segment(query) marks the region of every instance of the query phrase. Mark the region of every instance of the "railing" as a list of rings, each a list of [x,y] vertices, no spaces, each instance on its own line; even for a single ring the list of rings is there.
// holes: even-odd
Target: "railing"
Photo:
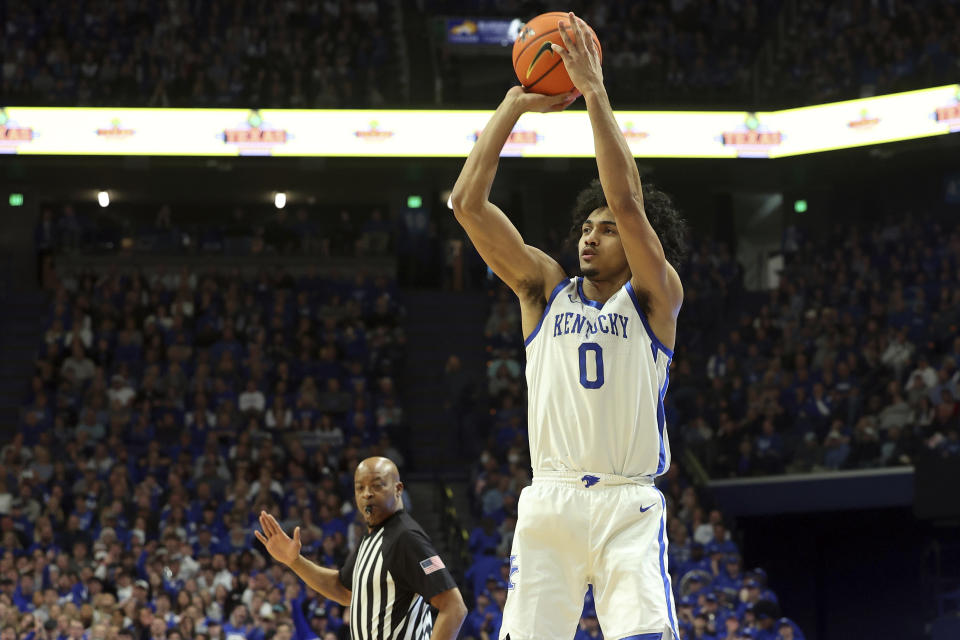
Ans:
[[[450,557],[455,559],[459,566],[465,568],[469,566],[472,560],[468,548],[469,534],[460,521],[454,501],[454,494],[452,488],[444,482],[441,486],[441,525],[449,551]],[[462,578],[462,570],[457,578]]]

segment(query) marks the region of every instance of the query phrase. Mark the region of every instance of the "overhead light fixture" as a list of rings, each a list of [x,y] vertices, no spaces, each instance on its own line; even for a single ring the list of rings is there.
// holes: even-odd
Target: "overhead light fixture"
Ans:
[[[274,204],[277,209],[283,209],[286,204],[287,197],[285,192],[275,192]]]
[[[97,195],[98,202],[101,207],[104,208],[108,207],[110,203],[110,197],[108,191],[104,190],[100,190]]]

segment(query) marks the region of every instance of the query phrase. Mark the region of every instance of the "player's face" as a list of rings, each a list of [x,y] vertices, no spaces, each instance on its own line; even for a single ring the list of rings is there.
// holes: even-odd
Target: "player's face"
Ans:
[[[357,506],[368,526],[372,527],[376,526],[399,509],[402,505],[401,496],[403,485],[390,473],[381,469],[358,468],[355,478],[355,495]]]
[[[578,245],[579,261],[581,272],[585,277],[604,279],[610,275],[615,274],[627,268],[626,256],[623,248],[614,216],[608,208],[600,208],[591,213],[581,226],[581,235]]]

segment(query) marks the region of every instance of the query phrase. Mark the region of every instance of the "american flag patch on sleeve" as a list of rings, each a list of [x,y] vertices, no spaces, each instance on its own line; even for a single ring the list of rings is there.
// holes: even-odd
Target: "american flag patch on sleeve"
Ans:
[[[434,572],[446,568],[439,555],[435,555],[420,562],[420,565],[426,575],[429,575]]]

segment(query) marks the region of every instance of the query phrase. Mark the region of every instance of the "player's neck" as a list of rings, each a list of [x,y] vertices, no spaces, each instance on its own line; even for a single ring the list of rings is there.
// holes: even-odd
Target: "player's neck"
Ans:
[[[622,288],[630,278],[630,273],[620,274],[610,279],[601,280],[584,276],[583,281],[583,292],[587,298],[601,304],[605,303],[611,296]]]

